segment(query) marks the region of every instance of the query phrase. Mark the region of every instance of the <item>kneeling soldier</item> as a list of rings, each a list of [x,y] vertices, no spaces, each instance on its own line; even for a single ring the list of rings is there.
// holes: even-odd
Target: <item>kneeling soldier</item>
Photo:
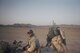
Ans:
[[[29,48],[27,48],[27,52],[30,53],[40,53],[41,49],[40,51],[40,46],[39,42],[34,33],[33,30],[31,30],[28,32],[26,33],[28,34],[30,39],[29,40],[28,44]]]

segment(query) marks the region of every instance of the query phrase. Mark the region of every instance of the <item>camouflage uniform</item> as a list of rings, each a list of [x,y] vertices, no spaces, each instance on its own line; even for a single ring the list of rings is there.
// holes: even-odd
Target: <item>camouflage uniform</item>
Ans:
[[[53,37],[51,42],[53,46],[54,45],[57,51],[57,52],[61,53],[59,52],[63,53],[64,51],[64,50],[61,44],[62,44],[60,36],[55,36],[54,39]]]
[[[60,53],[64,52],[63,49],[62,43],[63,37],[61,35],[61,30],[56,27],[51,27],[49,30],[49,32],[47,36],[47,42],[48,44],[47,45],[50,43],[57,52],[62,52]]]

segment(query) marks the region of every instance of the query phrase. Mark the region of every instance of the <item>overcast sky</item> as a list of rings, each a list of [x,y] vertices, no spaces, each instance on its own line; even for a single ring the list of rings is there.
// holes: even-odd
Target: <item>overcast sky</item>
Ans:
[[[42,25],[51,25],[53,20],[57,23],[55,24],[73,24],[80,25],[80,0],[0,0],[0,24],[7,24],[22,23],[27,24],[31,23],[29,24]]]

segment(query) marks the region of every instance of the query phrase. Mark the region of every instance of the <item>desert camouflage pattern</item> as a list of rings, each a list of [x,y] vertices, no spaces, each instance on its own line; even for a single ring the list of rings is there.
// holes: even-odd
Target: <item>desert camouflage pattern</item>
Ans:
[[[53,48],[55,46],[56,49],[58,53],[64,53],[64,48],[63,48],[60,35],[57,36],[53,37],[55,38],[52,38],[51,44],[52,43],[53,46],[54,44]]]
[[[28,49],[29,52],[32,53],[40,53],[40,45],[38,39],[34,36],[33,36],[29,39],[29,43],[28,43],[30,47]]]

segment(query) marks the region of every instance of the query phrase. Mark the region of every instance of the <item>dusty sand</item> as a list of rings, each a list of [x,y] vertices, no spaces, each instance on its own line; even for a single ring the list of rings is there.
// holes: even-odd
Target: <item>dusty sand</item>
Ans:
[[[13,28],[15,27],[0,27],[0,40],[8,41],[12,43],[14,40],[18,40],[16,41],[22,40],[23,41],[23,45],[26,45],[28,40],[27,31],[28,33],[29,28],[26,28],[22,27],[24,28],[17,27]],[[74,27],[76,28],[70,27],[66,28],[68,27],[65,27],[61,29],[64,29],[66,37],[67,45],[68,49],[70,50],[65,53],[80,53],[80,28]],[[45,45],[46,43],[46,37],[48,36],[46,36],[48,32],[49,28],[50,27],[35,27],[37,28],[32,28],[35,34],[39,40],[40,41],[40,45]],[[46,49],[48,48],[43,48],[42,51],[44,53],[54,53],[54,50],[53,52],[51,48]],[[48,51],[47,52],[47,50],[48,50]]]

